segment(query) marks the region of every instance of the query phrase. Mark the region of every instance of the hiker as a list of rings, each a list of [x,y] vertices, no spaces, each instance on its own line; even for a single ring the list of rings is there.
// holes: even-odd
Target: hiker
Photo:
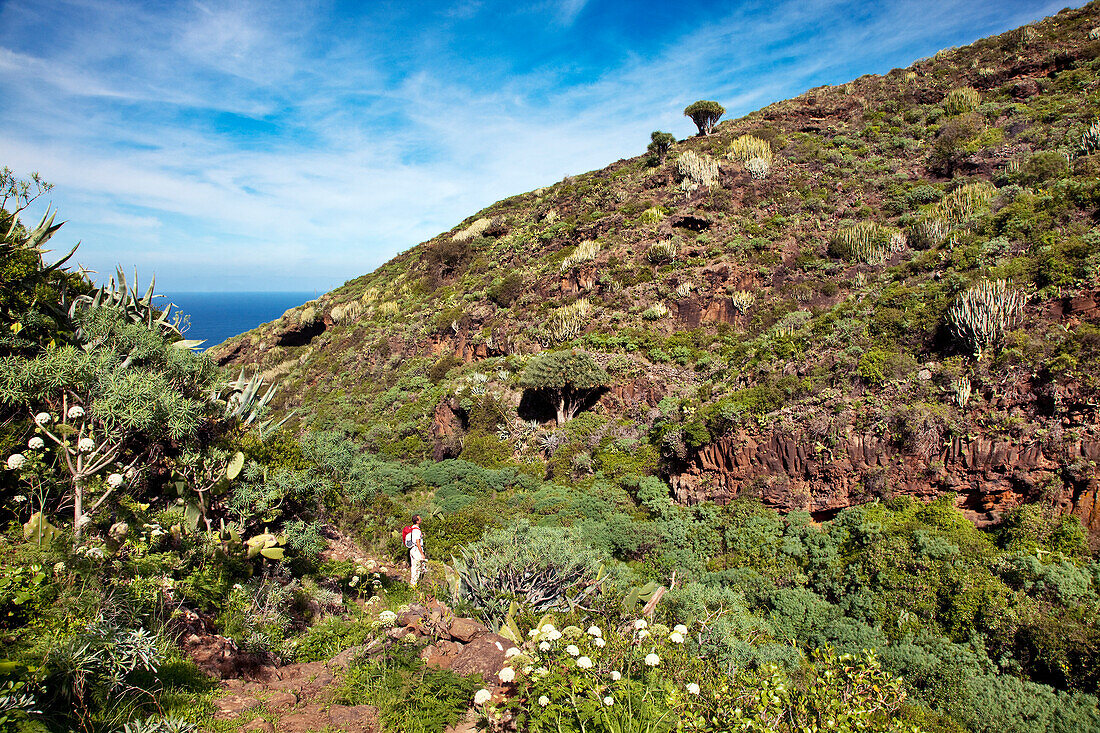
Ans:
[[[427,560],[423,545],[422,533],[419,526],[421,519],[421,515],[415,515],[411,526],[405,536],[405,543],[410,552],[411,586],[416,587],[418,579],[427,568]]]

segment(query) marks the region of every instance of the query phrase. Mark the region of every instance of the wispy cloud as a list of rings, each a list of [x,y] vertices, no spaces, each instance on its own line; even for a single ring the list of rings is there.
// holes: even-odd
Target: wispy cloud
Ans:
[[[118,0],[32,1],[0,7],[0,162],[21,171],[38,170],[56,185],[55,201],[69,220],[64,235],[82,241],[81,260],[100,272],[112,272],[117,261],[152,273],[169,289],[324,289],[362,273],[499,198],[640,152],[653,128],[685,136],[694,129],[680,112],[694,98],[717,98],[735,115],[814,86],[906,64],[920,56],[1057,11],[1057,3],[889,0],[875,3],[782,0],[678,7],[674,17],[661,5],[631,6],[606,0],[546,0],[523,8],[491,0],[471,0],[461,5],[384,2],[352,13],[326,0],[293,3],[220,1],[144,5]]]

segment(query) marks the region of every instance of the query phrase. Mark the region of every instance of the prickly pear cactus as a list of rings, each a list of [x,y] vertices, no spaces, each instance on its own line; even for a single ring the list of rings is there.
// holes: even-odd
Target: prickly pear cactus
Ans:
[[[52,543],[58,534],[58,529],[54,526],[43,516],[42,512],[36,512],[27,523],[23,525],[25,540],[29,542],[40,546]]]

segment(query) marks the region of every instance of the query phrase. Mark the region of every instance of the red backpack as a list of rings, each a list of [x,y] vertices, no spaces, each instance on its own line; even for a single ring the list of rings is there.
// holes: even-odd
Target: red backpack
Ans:
[[[407,548],[411,549],[413,545],[409,537],[410,534],[414,528],[413,526],[407,526],[403,528],[402,535],[403,542]]]

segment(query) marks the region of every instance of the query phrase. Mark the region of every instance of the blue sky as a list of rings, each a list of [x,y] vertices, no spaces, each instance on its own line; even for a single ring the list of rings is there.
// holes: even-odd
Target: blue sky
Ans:
[[[0,2],[0,163],[23,175],[35,169],[56,186],[49,198],[68,222],[58,235],[62,243],[80,240],[79,262],[108,275],[119,262],[145,279],[154,272],[161,290],[327,290],[370,269],[497,200],[641,153],[655,128],[685,137],[695,130],[681,110],[696,98],[718,99],[733,117],[814,87],[905,66],[919,58],[1042,18],[1065,6],[1065,2],[1005,0],[883,0],[879,2],[627,2],[608,0],[405,2],[118,2],[111,0]]]

